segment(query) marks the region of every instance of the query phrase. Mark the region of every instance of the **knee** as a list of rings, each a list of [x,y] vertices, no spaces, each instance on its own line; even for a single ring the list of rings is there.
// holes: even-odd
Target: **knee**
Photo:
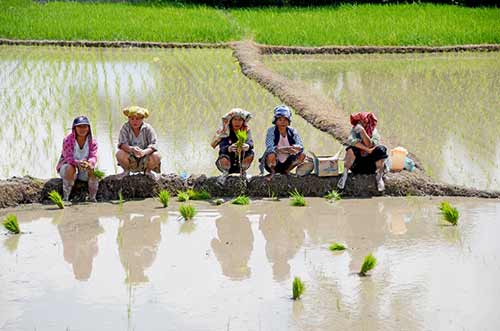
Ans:
[[[304,153],[300,153],[297,158],[297,159],[299,162],[303,162],[305,159],[305,155]]]
[[[76,167],[72,165],[67,165],[66,169],[64,173],[64,178],[68,180],[74,180],[76,176]]]
[[[224,168],[229,168],[231,165],[230,160],[228,158],[222,157],[219,161],[220,165]]]
[[[254,157],[255,156],[251,155],[247,157],[243,160],[243,162],[248,164],[252,162],[254,158]]]
[[[267,163],[275,163],[276,161],[276,155],[275,153],[271,153],[267,155],[266,160]]]
[[[118,162],[123,163],[128,161],[128,153],[127,153],[120,149],[116,152],[115,156],[118,161]]]
[[[160,164],[161,160],[161,156],[158,152],[154,152],[150,155],[149,159],[149,163],[153,165],[157,165]]]

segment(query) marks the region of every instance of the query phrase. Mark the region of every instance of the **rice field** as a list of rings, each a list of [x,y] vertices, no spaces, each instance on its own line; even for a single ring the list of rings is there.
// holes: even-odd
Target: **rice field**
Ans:
[[[93,134],[98,141],[99,151],[98,165],[107,175],[119,172],[114,158],[119,131],[126,118],[121,112],[121,108],[135,103],[151,110],[151,116],[146,120],[157,130],[159,150],[162,155],[162,173],[203,173],[214,175],[218,173],[214,164],[218,152],[210,147],[209,143],[221,120],[221,116],[235,106],[244,108],[255,114],[250,123],[253,133],[256,158],[250,173],[257,174],[257,161],[264,149],[264,140],[267,127],[271,126],[272,109],[281,102],[254,82],[243,76],[229,49],[100,49],[49,47],[0,46],[0,108],[4,125],[0,125],[0,150],[4,151],[0,168],[0,178],[23,175],[47,178],[56,176],[55,167],[61,151],[63,137],[69,132],[73,118],[81,114],[87,115],[91,121]],[[317,130],[298,116],[293,116],[292,125],[298,129],[304,141],[306,149],[325,154],[334,154],[340,146],[333,138]]]
[[[378,116],[381,135],[395,140],[417,155],[430,175],[445,182],[479,188],[500,189],[500,92],[500,52],[488,53],[472,53],[413,55],[362,55],[340,56],[329,55],[307,56],[271,56],[266,59],[266,65],[292,79],[303,80],[332,99],[348,113],[363,111],[373,111]]]

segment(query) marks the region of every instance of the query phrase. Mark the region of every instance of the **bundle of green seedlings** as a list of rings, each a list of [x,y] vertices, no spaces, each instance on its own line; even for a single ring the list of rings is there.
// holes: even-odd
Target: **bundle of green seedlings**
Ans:
[[[248,138],[248,134],[247,131],[243,130],[237,130],[235,134],[236,134],[237,140],[236,144],[238,151],[239,159],[240,171],[240,175],[244,174],[243,173],[243,169],[242,164],[243,156],[242,149]]]
[[[206,200],[211,199],[211,194],[204,190],[200,191],[197,191],[193,189],[188,189],[186,193],[188,194],[190,200]]]
[[[454,207],[448,202],[446,201],[442,201],[439,208],[441,215],[442,215],[444,220],[453,225],[456,226],[458,222],[459,214],[458,210]]]
[[[329,249],[332,251],[342,251],[346,249],[346,248],[343,244],[335,242],[333,243],[329,246]]]
[[[102,180],[105,176],[105,172],[96,167],[93,171],[94,175],[98,180]]]
[[[324,196],[327,200],[332,201],[332,202],[337,201],[342,199],[341,195],[337,191],[333,189],[333,190],[329,192]]]
[[[370,254],[366,256],[361,267],[361,269],[359,273],[360,276],[367,276],[367,273],[375,267],[377,263],[377,259],[370,253]]]
[[[164,208],[168,207],[168,205],[170,197],[170,193],[166,190],[161,190],[158,194],[157,196],[159,200],[162,204]]]
[[[118,202],[121,207],[125,201],[123,195],[121,191],[119,191],[118,194],[118,200],[119,198]]]
[[[297,189],[293,190],[295,191],[289,192],[291,199],[291,205],[294,206],[306,206],[306,202],[304,196],[297,191]]]
[[[12,233],[15,234],[19,234],[20,232],[20,228],[16,216],[12,214],[10,214],[6,216],[7,217],[3,220],[3,224],[6,229],[7,230]]]
[[[232,204],[241,205],[246,205],[250,204],[250,200],[248,196],[244,195],[240,195],[231,202]]]
[[[190,198],[189,194],[187,193],[189,192],[179,191],[177,193],[177,200],[181,202],[185,202],[189,200]]]
[[[184,204],[179,207],[179,211],[182,217],[187,221],[187,220],[191,220],[196,214],[197,212],[195,208],[191,205],[187,204]]]
[[[292,288],[292,299],[295,300],[300,299],[305,289],[305,286],[301,279],[299,277],[295,277],[293,281]]]
[[[61,209],[64,209],[64,205],[63,200],[61,196],[56,190],[52,190],[49,194],[49,199]]]

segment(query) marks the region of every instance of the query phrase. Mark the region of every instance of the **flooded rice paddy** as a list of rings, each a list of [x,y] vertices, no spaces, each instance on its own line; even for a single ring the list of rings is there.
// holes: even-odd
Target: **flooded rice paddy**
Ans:
[[[217,154],[209,144],[223,114],[235,107],[245,108],[255,115],[250,123],[255,141],[256,160],[263,153],[266,128],[271,127],[272,109],[281,102],[258,85],[244,76],[230,49],[122,49],[4,46],[0,46],[0,108],[2,115],[0,130],[0,148],[3,152],[0,167],[0,178],[29,174],[34,177],[47,178],[56,176],[55,166],[61,151],[63,137],[68,133],[73,118],[80,114],[88,115],[93,126],[93,133],[99,144],[99,167],[109,174],[119,172],[114,158],[119,130],[126,119],[120,111],[124,107],[133,104],[138,104],[151,110],[149,121],[157,131],[159,148],[163,156],[162,173],[204,173],[212,175],[217,173],[214,164]],[[306,149],[327,155],[336,153],[340,146],[333,138],[315,129],[296,115],[291,124],[297,128],[303,138]],[[258,174],[257,161],[249,173]]]
[[[488,53],[466,53],[390,55],[357,55],[271,56],[266,58],[266,65],[292,79],[303,80],[332,99],[347,112],[374,111],[379,119],[379,128],[382,135],[399,142],[417,155],[430,175],[444,182],[478,188],[500,189],[500,52]]]
[[[500,243],[496,235],[500,230],[500,202],[492,200],[470,199],[451,199],[461,214],[458,227],[444,226],[436,210],[441,198],[381,198],[358,200],[343,200],[330,205],[325,199],[307,198],[308,207],[290,207],[288,199],[277,202],[257,200],[248,206],[224,205],[216,207],[206,202],[193,202],[199,212],[193,221],[185,222],[179,219],[178,203],[173,201],[167,209],[159,208],[159,202],[152,200],[125,202],[122,206],[109,203],[73,206],[64,210],[56,210],[49,206],[32,206],[0,211],[0,219],[13,210],[17,215],[24,234],[16,236],[0,235],[0,303],[0,330],[324,330],[341,329],[366,330],[498,330],[500,323],[497,308],[500,302]],[[360,278],[357,274],[363,259],[371,251],[379,261],[369,277]],[[293,276],[300,276],[305,283],[306,289],[301,301],[290,300]],[[328,248],[333,241],[344,243],[349,248],[344,253],[332,253]]]

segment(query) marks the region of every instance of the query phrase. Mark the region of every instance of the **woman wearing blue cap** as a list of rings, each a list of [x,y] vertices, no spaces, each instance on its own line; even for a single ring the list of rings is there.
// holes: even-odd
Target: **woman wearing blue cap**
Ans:
[[[270,179],[276,173],[284,174],[288,175],[295,167],[303,162],[305,158],[304,149],[301,139],[296,129],[290,127],[292,114],[290,109],[284,105],[280,105],[274,108],[273,126],[267,130],[266,139],[266,149],[260,160],[260,169],[262,174],[264,167],[270,174]]]
[[[61,155],[56,168],[58,172],[63,179],[63,200],[68,201],[75,180],[78,179],[84,181],[88,181],[89,200],[95,202],[98,188],[98,181],[93,172],[97,161],[97,144],[96,140],[92,138],[90,123],[87,117],[83,116],[79,116],[74,119],[72,126],[72,132],[65,137],[63,141],[63,147]]]

